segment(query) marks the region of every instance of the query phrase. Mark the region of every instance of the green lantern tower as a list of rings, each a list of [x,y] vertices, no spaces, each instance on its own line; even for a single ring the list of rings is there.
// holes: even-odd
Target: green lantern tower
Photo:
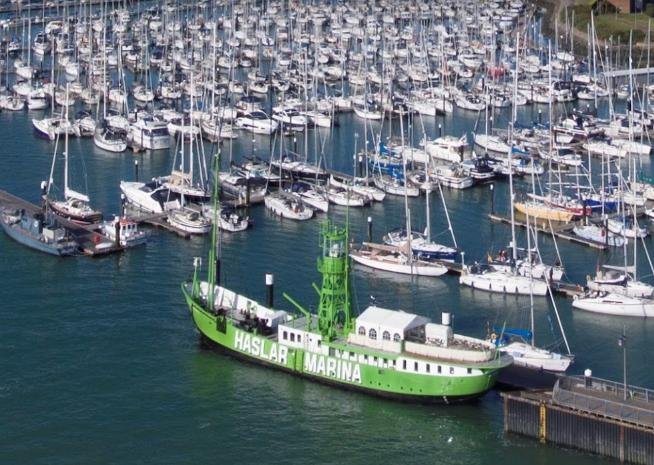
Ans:
[[[352,322],[349,272],[350,266],[348,246],[348,237],[347,228],[338,228],[330,222],[324,222],[321,227],[320,237],[322,253],[317,262],[318,271],[322,274],[322,285],[320,289],[314,284],[319,296],[318,317],[318,329],[324,338],[330,341],[339,336],[348,334],[352,329]]]

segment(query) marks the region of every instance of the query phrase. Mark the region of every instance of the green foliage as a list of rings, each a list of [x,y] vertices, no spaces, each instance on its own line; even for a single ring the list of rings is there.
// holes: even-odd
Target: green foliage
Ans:
[[[595,11],[595,27],[597,35],[600,40],[608,40],[611,36],[614,43],[628,44],[629,40],[630,32],[633,31],[633,44],[641,42],[645,39],[648,27],[649,15],[654,14],[654,4],[648,4],[646,13],[634,14],[611,12],[605,12],[602,14],[597,14],[598,10],[601,12],[607,8],[595,8],[597,2],[588,0],[582,0],[577,4],[568,8],[568,18],[572,18],[572,11],[574,11],[574,20],[575,28],[582,33],[586,33],[590,19],[591,11]],[[565,8],[562,13],[562,18],[559,18],[559,24],[564,24],[565,20]]]

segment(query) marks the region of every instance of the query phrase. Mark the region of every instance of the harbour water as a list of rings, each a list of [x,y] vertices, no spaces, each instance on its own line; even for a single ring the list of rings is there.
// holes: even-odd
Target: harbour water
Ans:
[[[205,256],[209,238],[181,239],[157,229],[147,246],[104,258],[54,259],[26,249],[0,234],[2,293],[0,332],[0,400],[0,462],[8,464],[143,463],[365,463],[383,457],[387,463],[525,463],[596,464],[606,460],[579,452],[559,449],[503,433],[501,401],[494,391],[475,403],[458,406],[424,406],[400,404],[334,389],[240,362],[200,347],[198,336],[182,299],[179,284],[192,273],[192,257]],[[243,234],[222,234],[223,282],[237,291],[264,300],[264,273],[275,273],[276,303],[282,308],[281,290],[291,292],[300,302],[316,302],[309,280],[318,278],[315,266],[319,220],[298,223],[271,217],[261,205],[250,210],[255,226]],[[530,298],[503,297],[459,287],[456,277],[403,278],[357,268],[354,277],[357,309],[365,308],[372,295],[379,305],[414,311],[438,319],[441,311],[453,311],[456,331],[483,337],[488,324],[527,324]],[[654,322],[573,312],[568,299],[555,298],[576,359],[573,373],[591,367],[595,376],[619,379],[622,375],[622,353],[616,341],[625,325],[628,339],[628,372],[630,384],[654,386],[648,349],[654,342]],[[38,198],[39,184],[49,171],[54,144],[34,137],[30,124],[31,113],[0,113],[0,144],[3,148],[0,187],[35,202]],[[110,155],[95,148],[90,140],[72,139],[70,156],[84,161],[89,195],[107,213],[119,211],[119,180],[133,178],[133,160],[139,160],[142,178],[164,174],[171,169],[171,152]],[[508,226],[489,223],[490,191],[487,185],[463,191],[444,191],[458,243],[466,251],[466,260],[482,259],[488,250],[506,246],[510,237]],[[354,239],[364,239],[367,217],[372,216],[375,237],[404,223],[403,199],[391,198],[369,209],[349,210]],[[327,167],[350,171],[355,132],[363,140],[363,126],[351,115],[345,115],[325,144]],[[598,251],[561,241],[559,245],[569,279],[581,283],[596,267]],[[555,325],[547,298],[536,298],[537,341],[544,345],[555,340],[551,330]],[[473,127],[475,118],[457,110],[452,117],[424,123],[429,136],[436,136],[438,122],[456,136]],[[438,240],[447,241],[446,224],[437,195],[432,198],[432,232]],[[507,184],[498,181],[495,192],[497,210],[506,212]],[[424,200],[410,201],[414,225],[424,225]],[[245,136],[234,144],[234,159],[251,151],[253,142]],[[554,257],[553,240],[540,237],[544,255]],[[345,210],[337,207],[328,216],[343,222]],[[255,136],[255,143],[263,154],[269,140]],[[652,174],[648,161],[643,167]]]
[[[0,464],[57,464],[340,463],[363,464],[382,459],[387,463],[490,464],[593,464],[614,462],[584,453],[542,445],[533,440],[503,434],[502,404],[495,390],[474,403],[451,406],[426,406],[396,403],[332,388],[238,361],[202,347],[180,291],[180,283],[192,274],[193,257],[206,257],[209,237],[179,238],[163,230],[154,230],[148,244],[121,254],[94,259],[83,257],[56,259],[28,249],[0,235]],[[265,298],[264,273],[275,274],[275,306],[289,308],[280,295],[285,290],[314,310],[316,296],[309,283],[320,278],[315,268],[320,220],[328,217],[343,223],[347,211],[339,206],[311,221],[295,222],[272,217],[261,204],[248,210],[255,226],[242,234],[221,234],[222,283],[238,292],[261,300]],[[381,306],[406,310],[439,319],[442,311],[453,312],[456,332],[484,338],[489,327],[528,325],[530,298],[488,294],[459,286],[457,277],[427,278],[402,277],[354,268],[355,312],[364,309],[372,299]],[[573,311],[569,298],[554,297],[575,358],[573,374],[591,367],[595,376],[614,379],[623,377],[622,351],[616,343],[624,328],[627,336],[629,383],[654,387],[649,351],[654,342],[654,321],[636,318],[620,318]],[[111,154],[96,148],[91,139],[70,139],[72,181],[88,192],[93,204],[108,215],[120,211],[119,181],[134,179],[134,160],[138,161],[141,180],[170,173],[174,151]],[[35,137],[30,118],[44,116],[44,112],[0,112],[0,188],[37,203],[40,184],[49,174],[55,143]],[[459,245],[469,263],[509,244],[510,228],[488,221],[492,192],[487,184],[462,191],[445,189],[444,196]],[[344,113],[333,132],[316,129],[307,134],[309,159],[322,148],[327,168],[352,173],[354,150],[363,144],[365,131],[360,119]],[[404,199],[389,197],[381,204],[349,211],[351,234],[355,241],[365,240],[368,216],[372,218],[374,238],[404,223]],[[621,264],[621,250],[602,252],[559,240],[558,245],[569,282],[583,283],[601,260]],[[443,133],[458,136],[484,126],[475,113],[456,109],[452,115],[413,121],[413,141],[421,139],[423,124],[428,138]],[[560,341],[549,298],[535,298],[536,340],[541,347]],[[231,147],[223,145],[223,167],[227,166],[230,152],[235,162],[252,153],[269,158],[270,138],[243,134]],[[439,194],[431,194],[432,237],[439,242],[451,243]],[[494,190],[496,211],[508,214],[508,189],[506,181],[496,181]],[[424,198],[409,200],[414,229],[424,228]],[[541,233],[540,246],[546,261],[554,262],[555,250],[552,239]],[[520,120],[533,121],[548,107],[532,105],[518,111]],[[652,281],[646,259],[641,252],[638,264],[645,280]],[[305,152],[303,134],[284,142]],[[654,176],[649,158],[642,158],[644,174]],[[507,126],[507,110],[496,117],[496,125]],[[518,241],[525,246],[524,232],[518,231]],[[651,237],[644,242],[651,251]]]

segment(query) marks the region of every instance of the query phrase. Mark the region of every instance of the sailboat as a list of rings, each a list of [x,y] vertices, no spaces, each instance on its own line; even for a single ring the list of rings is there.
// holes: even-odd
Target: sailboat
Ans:
[[[413,236],[411,225],[411,214],[408,204],[409,189],[405,182],[404,187],[404,201],[406,229],[392,232],[386,239],[387,244],[377,244],[369,242],[364,242],[361,247],[353,248],[350,253],[351,259],[355,262],[375,269],[402,274],[437,277],[446,274],[449,270],[443,265],[434,261],[430,257],[417,251],[412,242]],[[444,257],[448,249],[443,250],[439,244],[432,244],[428,234],[425,238],[419,237],[416,246],[428,254],[437,254]],[[429,232],[429,202],[427,198],[427,231]],[[403,178],[406,179],[406,163],[403,162]],[[402,137],[402,145],[404,145],[404,131],[402,126],[401,131]],[[402,118],[399,123],[402,125]]]
[[[212,227],[211,219],[205,216],[200,205],[189,203],[193,201],[202,201],[209,198],[208,192],[204,186],[206,171],[202,169],[203,165],[199,162],[200,182],[196,184],[194,180],[194,170],[195,158],[193,149],[195,137],[191,137],[189,145],[188,170],[186,172],[186,160],[184,155],[185,137],[178,137],[178,142],[181,147],[180,154],[180,169],[175,171],[163,182],[163,186],[167,188],[170,194],[179,196],[180,207],[168,211],[167,220],[169,224],[191,234],[205,234],[210,232]],[[198,142],[199,150],[203,148],[202,144]],[[184,126],[181,133],[185,132]],[[200,159],[200,153],[196,156]]]
[[[608,266],[599,269],[594,279],[588,278],[588,291],[580,296],[576,296],[573,302],[573,308],[596,313],[620,316],[654,317],[654,301],[652,297],[654,288],[648,284],[638,281],[636,269],[637,261],[638,239],[643,239],[649,232],[644,228],[639,228],[636,216],[635,207],[632,207],[633,218],[628,218],[626,212],[625,197],[621,195],[621,218],[607,220],[607,226],[610,231],[626,238],[633,238],[633,267],[627,266],[627,257],[626,240],[623,244],[624,261],[624,267]],[[633,87],[632,58],[630,54],[629,59],[629,70],[630,108],[633,108]],[[634,129],[633,112],[629,112],[628,128],[629,142],[633,142]],[[623,183],[621,178],[619,188],[622,191]],[[645,252],[650,263],[649,254],[645,248]],[[633,175],[635,179],[635,164]]]
[[[326,221],[320,232],[321,253],[318,262],[318,270],[322,276],[322,288],[314,286],[319,294],[318,314],[311,313],[285,293],[285,299],[299,311],[297,315],[273,307],[272,298],[264,305],[217,283],[217,229],[214,225],[209,256],[209,268],[207,281],[199,279],[200,260],[195,258],[193,279],[182,284],[182,291],[195,325],[205,342],[221,347],[237,357],[298,376],[339,387],[378,396],[418,402],[437,402],[450,403],[477,398],[492,388],[499,373],[512,362],[510,356],[501,356],[493,345],[484,340],[455,334],[451,328],[449,314],[444,314],[442,324],[432,323],[428,318],[412,313],[370,306],[357,317],[352,316],[348,228],[339,228]]]
[[[533,292],[530,292],[530,326],[529,330],[518,328],[495,328],[489,339],[503,353],[511,356],[514,360],[514,364],[501,373],[499,382],[513,387],[526,388],[550,388],[554,385],[557,375],[564,374],[573,362],[574,358],[571,353],[565,332],[559,315],[557,305],[550,291],[549,296],[555,313],[567,354],[562,354],[549,349],[538,347],[535,342],[535,326]],[[532,288],[537,281],[532,279]]]
[[[101,222],[103,217],[101,212],[92,208],[89,204],[90,200],[88,196],[72,189],[69,185],[69,154],[68,133],[64,133],[64,200],[55,200],[50,198],[50,193],[53,183],[53,175],[57,153],[57,144],[55,144],[55,148],[49,180],[46,187],[45,200],[48,206],[55,214],[80,224],[95,224]],[[66,113],[64,121],[68,122],[67,111],[65,107],[61,110]]]
[[[454,247],[452,247],[433,242],[431,238],[430,203],[431,190],[426,191],[425,203],[426,217],[426,227],[424,233],[416,231],[411,231],[411,239],[407,234],[407,229],[403,228],[398,228],[387,233],[383,239],[386,244],[395,246],[406,247],[409,241],[414,258],[427,261],[437,260],[448,261],[454,261],[458,258],[459,253],[446,205],[440,189],[441,199],[442,199],[449,230],[451,234]]]
[[[534,295],[543,296],[547,294],[549,287],[546,280],[536,279],[530,261],[526,275],[519,274],[517,268],[518,256],[515,227],[515,222],[513,178],[513,171],[509,169],[509,192],[511,223],[511,246],[510,269],[498,269],[488,264],[476,263],[471,266],[464,266],[459,280],[460,284],[484,291],[507,294]],[[515,105],[513,105],[512,119],[509,125],[509,141],[513,141],[513,128],[516,117]],[[511,164],[513,148],[507,144],[506,151],[508,155],[509,165]],[[530,234],[528,226],[528,257],[531,258]],[[517,71],[514,80],[514,95],[517,91]],[[516,53],[520,49],[516,44]]]

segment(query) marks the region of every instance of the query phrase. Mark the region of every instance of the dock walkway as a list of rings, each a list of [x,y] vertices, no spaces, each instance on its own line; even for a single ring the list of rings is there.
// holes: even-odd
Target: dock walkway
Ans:
[[[574,227],[582,224],[582,220],[566,223],[561,223],[545,220],[532,220],[530,222],[530,227],[534,228],[539,232],[548,234],[552,234],[556,237],[575,243],[601,250],[605,250],[610,247],[605,243],[584,239],[574,234],[573,231]],[[511,219],[491,212],[488,216],[492,221],[505,224],[511,224]],[[515,224],[519,227],[526,228],[526,221],[522,221],[523,215],[516,214]],[[637,207],[635,216],[639,217],[645,214],[646,207]],[[598,218],[590,217],[589,222],[596,223],[602,221]],[[607,215],[607,218],[612,218],[618,215],[614,213]]]

